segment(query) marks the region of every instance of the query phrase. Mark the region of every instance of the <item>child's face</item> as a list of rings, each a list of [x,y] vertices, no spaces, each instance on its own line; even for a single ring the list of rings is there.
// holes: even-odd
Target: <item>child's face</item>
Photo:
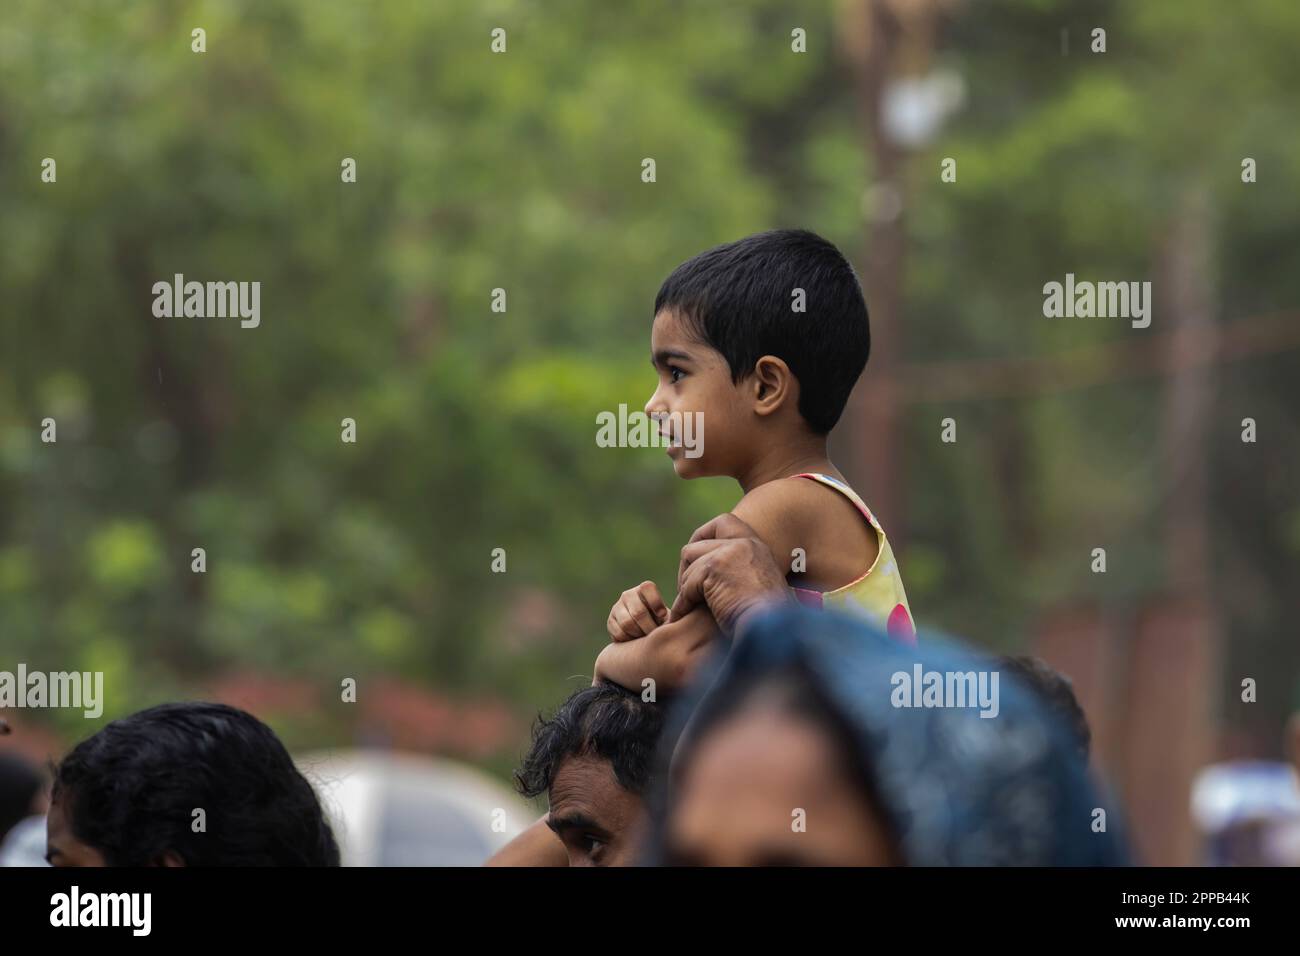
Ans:
[[[737,474],[742,466],[743,453],[750,444],[746,439],[753,417],[746,414],[744,381],[733,383],[727,362],[721,353],[693,337],[670,309],[655,316],[651,340],[652,361],[658,376],[658,386],[643,409],[651,417],[667,415],[658,425],[661,433],[675,440],[667,450],[678,477],[689,478]]]

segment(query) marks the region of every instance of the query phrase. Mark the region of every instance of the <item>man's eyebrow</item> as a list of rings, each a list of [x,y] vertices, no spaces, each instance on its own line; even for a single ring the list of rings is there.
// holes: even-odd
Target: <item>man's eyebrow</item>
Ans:
[[[693,356],[683,351],[667,349],[662,349],[653,353],[651,357],[651,364],[656,368],[667,364],[673,360],[681,360],[690,361]]]
[[[587,830],[596,832],[608,836],[608,831],[593,818],[581,812],[571,812],[558,815],[552,813],[547,816],[547,824],[558,836],[570,830]]]

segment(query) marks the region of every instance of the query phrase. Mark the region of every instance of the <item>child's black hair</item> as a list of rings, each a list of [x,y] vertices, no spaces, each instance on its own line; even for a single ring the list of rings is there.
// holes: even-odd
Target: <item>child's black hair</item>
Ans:
[[[726,358],[735,383],[751,373],[758,358],[771,354],[785,361],[800,384],[799,412],[816,432],[824,435],[837,423],[870,354],[868,313],[859,280],[851,265],[832,243],[807,230],[777,230],[757,234],[710,249],[679,265],[663,283],[654,302],[655,315],[667,308],[676,311],[699,338]],[[806,312],[794,312],[794,289],[804,290]]]
[[[339,849],[316,794],[270,727],[244,711],[218,703],[188,702],[162,704],[112,722],[74,748],[57,767],[52,798],[65,804],[73,833],[78,839],[101,852],[109,866],[154,865],[170,851],[188,865],[250,866],[339,865]],[[193,826],[195,809],[203,809],[207,826],[196,832]]]

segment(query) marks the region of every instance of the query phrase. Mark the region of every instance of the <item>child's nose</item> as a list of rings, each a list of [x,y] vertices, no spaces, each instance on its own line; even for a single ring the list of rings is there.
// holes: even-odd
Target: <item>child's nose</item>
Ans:
[[[663,402],[660,397],[660,392],[657,387],[655,391],[651,396],[646,403],[643,410],[647,416],[652,416],[655,412],[666,410]]]

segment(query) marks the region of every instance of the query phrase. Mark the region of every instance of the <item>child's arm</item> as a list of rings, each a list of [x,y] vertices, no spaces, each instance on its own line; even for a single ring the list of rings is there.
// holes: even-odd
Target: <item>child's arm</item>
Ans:
[[[656,627],[646,636],[633,640],[611,643],[604,648],[596,660],[593,683],[603,680],[634,690],[641,689],[643,679],[652,678],[659,692],[681,689],[687,684],[696,667],[709,650],[711,642],[721,635],[707,606],[698,606],[678,620]]]

